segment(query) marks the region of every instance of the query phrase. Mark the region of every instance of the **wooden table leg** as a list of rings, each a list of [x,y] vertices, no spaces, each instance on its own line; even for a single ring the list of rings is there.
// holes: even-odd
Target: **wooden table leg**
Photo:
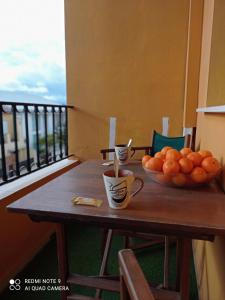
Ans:
[[[180,279],[181,263],[181,251],[182,253],[181,249],[182,243],[180,237],[178,240],[177,238],[176,247],[176,285],[175,289],[178,293],[180,290]]]
[[[164,272],[163,287],[164,289],[168,289],[169,283],[169,267],[170,245],[169,236],[165,236],[165,240],[164,251],[165,249],[164,254]]]
[[[58,263],[59,276],[61,280],[61,281],[60,285],[65,286],[67,286],[67,279],[69,271],[68,264],[67,251],[67,247],[66,236],[65,227],[63,224],[57,223],[56,226],[57,247]],[[61,300],[66,300],[68,295],[68,291],[61,291]]]
[[[180,240],[181,244],[180,251],[181,249],[180,258],[180,288],[181,300],[188,300],[189,298],[189,294],[190,274],[190,261],[192,250],[192,246],[191,248],[192,243],[191,239],[185,238],[183,238]]]

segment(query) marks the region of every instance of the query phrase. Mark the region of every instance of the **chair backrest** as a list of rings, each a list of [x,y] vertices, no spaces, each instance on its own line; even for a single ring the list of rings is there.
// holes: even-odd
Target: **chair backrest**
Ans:
[[[139,147],[131,147],[131,150],[135,150],[135,152],[138,151],[143,151],[143,153],[148,154],[149,154],[150,150],[151,147],[149,146],[141,146]],[[113,149],[101,149],[100,152],[101,154],[103,159],[105,160],[108,153],[116,152],[115,151],[114,147]]]
[[[144,275],[134,255],[132,250],[129,249],[119,250],[119,256],[120,278],[120,300],[127,300],[129,299],[134,300],[155,300],[155,299],[147,281],[146,280]]]
[[[118,258],[119,258],[120,280],[120,300],[163,300],[167,299],[174,300],[181,299],[180,293],[175,291],[165,289],[161,289],[150,287],[149,283],[146,279],[144,274],[133,252],[131,249],[124,249],[119,251]]]
[[[152,139],[152,145],[150,154],[153,156],[156,152],[158,152],[165,146],[169,146],[177,150],[181,150],[184,146],[189,147],[190,145],[191,139],[191,135],[180,136],[176,137],[170,137],[164,136],[154,130],[153,132]]]
[[[136,151],[142,151],[146,154],[149,154],[153,156],[156,152],[160,151],[164,146],[170,146],[174,148],[175,149],[180,150],[184,147],[190,147],[193,151],[195,147],[195,139],[196,129],[194,126],[192,129],[192,135],[188,134],[184,136],[172,137],[163,136],[154,130],[153,129],[152,140],[152,144],[153,145],[149,146],[131,147]],[[107,154],[116,151],[113,149],[103,149],[99,151],[101,154],[103,159],[106,159]]]

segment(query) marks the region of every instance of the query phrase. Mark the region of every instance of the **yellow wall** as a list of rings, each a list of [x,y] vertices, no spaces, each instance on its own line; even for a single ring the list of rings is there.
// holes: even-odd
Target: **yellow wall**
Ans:
[[[225,105],[225,91],[224,87],[225,77],[225,57],[224,53],[225,49],[225,38],[224,34],[225,26],[225,0],[215,0],[214,11],[213,27],[212,36],[211,51],[210,66],[209,81],[208,90],[207,105]]]
[[[215,0],[215,10],[214,7],[214,0],[205,0],[202,49],[202,55],[199,92],[199,106],[203,107],[208,104],[212,104],[216,105],[218,98],[218,91],[225,95],[225,89],[224,82],[220,83],[224,77],[223,58],[221,62],[221,68],[217,68],[220,63],[219,57],[215,57],[215,53],[225,53],[225,37],[221,35],[221,32],[216,32],[218,29],[218,20],[221,24],[220,14],[225,16],[225,10],[224,1],[219,0]],[[225,294],[224,282],[225,274],[225,237],[217,237],[214,243],[206,242],[194,242],[194,250],[198,282],[200,294],[200,300],[225,300]],[[224,165],[225,161],[225,141],[224,137],[225,127],[225,114],[209,114],[199,113],[197,123],[198,135],[198,139],[197,143],[199,148],[206,149],[210,149],[214,154]],[[221,182],[225,188],[225,180],[224,178],[225,170],[223,166],[223,173],[221,178]],[[225,29],[225,18],[223,18],[223,26]],[[223,102],[225,105],[225,98],[220,98]],[[215,39],[215,36],[220,36],[220,39]],[[211,42],[211,33],[212,35],[212,45]],[[216,59],[217,65],[214,65]],[[212,103],[211,100],[216,100]]]
[[[153,128],[161,131],[162,117],[167,115],[170,119],[170,135],[182,135],[184,99],[185,72],[187,45],[189,0],[173,0],[169,1],[159,0],[65,0],[67,79],[67,92],[68,104],[72,104],[77,108],[74,112],[70,112],[70,152],[74,153],[81,158],[99,157],[99,149],[108,147],[109,117],[117,117],[117,142],[127,142],[129,138],[133,136],[135,145],[149,145],[151,132]]]
[[[136,145],[149,144],[151,129],[161,130],[161,116],[170,116],[170,135],[182,134],[182,124],[186,127],[194,126],[196,117],[195,110],[198,100],[199,106],[205,106],[207,102],[208,86],[208,79],[215,76],[210,67],[211,34],[209,22],[204,20],[204,26],[207,30],[202,39],[201,67],[199,80],[199,70],[201,31],[203,0],[172,0],[168,1],[160,0],[65,0],[67,77],[67,93],[68,103],[73,105],[77,108],[70,113],[69,130],[70,151],[83,158],[97,157],[100,148],[108,147],[108,121],[111,116],[118,118],[117,133],[117,142],[127,141],[129,137],[133,137]],[[223,285],[225,276],[224,239],[216,238],[215,243],[203,242],[194,243],[194,247],[200,296],[200,300],[225,300],[225,293]],[[198,147],[211,149],[218,159],[225,160],[225,143],[223,139],[225,128],[225,116],[198,114],[198,124],[197,129],[198,139],[197,143]],[[204,16],[210,19],[210,14],[213,15],[213,0],[204,0]],[[220,91],[225,92],[224,85],[219,87]],[[223,78],[224,73],[220,73],[216,78]],[[218,4],[222,4],[224,0],[217,0]],[[218,80],[214,80],[214,85],[218,84]],[[216,85],[213,90],[218,91]],[[217,50],[222,46],[219,43]]]
[[[187,48],[186,71],[185,81],[184,100],[183,122],[183,126],[187,128],[194,127],[196,126],[197,115],[196,112],[196,108],[198,104],[198,97],[199,75],[200,63],[201,49],[202,27],[203,11],[204,1],[202,0],[194,1],[196,0],[190,0],[189,5],[190,5],[189,14],[188,39]]]
[[[6,206],[16,199],[6,200],[0,200],[0,218],[1,222],[0,239],[0,291],[8,285],[9,279],[14,277],[34,256],[41,247],[48,241],[49,237],[53,232],[53,225],[45,223],[35,223],[30,220],[27,216],[15,214],[7,213]]]
[[[54,232],[55,228],[54,224],[42,222],[38,223],[32,222],[29,217],[21,214],[9,213],[6,208],[9,204],[31,192],[46,183],[74,167],[80,162],[75,161],[74,162],[57,171],[42,178],[37,181],[30,184],[8,196],[0,200],[0,292],[8,285],[9,279],[14,278],[16,274],[24,268],[24,267],[46,243],[49,239],[50,235]]]
[[[194,245],[194,249],[195,257],[198,262],[202,260],[202,263],[197,264],[198,281],[199,287],[201,297],[200,300],[225,300],[225,290],[224,286],[225,272],[225,237],[217,237],[214,243],[206,242],[196,242]],[[202,117],[201,122],[198,123],[198,127],[201,131],[201,135],[199,141],[200,148],[205,149],[210,149],[215,155],[224,165],[225,159],[225,141],[224,137],[225,127],[225,115],[208,114],[203,116]],[[222,173],[225,174],[225,169]]]

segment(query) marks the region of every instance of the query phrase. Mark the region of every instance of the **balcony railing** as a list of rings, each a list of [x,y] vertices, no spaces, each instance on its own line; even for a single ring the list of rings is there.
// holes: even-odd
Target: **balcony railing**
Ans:
[[[74,108],[71,106],[31,103],[11,102],[0,102],[0,185],[7,183],[20,177],[31,173],[68,157],[68,108]]]

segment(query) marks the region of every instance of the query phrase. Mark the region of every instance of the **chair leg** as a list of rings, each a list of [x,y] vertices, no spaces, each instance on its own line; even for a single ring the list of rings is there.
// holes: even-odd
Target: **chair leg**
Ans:
[[[105,251],[105,247],[108,233],[108,229],[104,229],[106,228],[102,229],[101,245],[100,252],[101,250],[100,254],[101,252],[101,261],[102,259]]]
[[[131,247],[131,238],[125,235],[123,238],[124,238],[124,249],[126,249]]]
[[[103,255],[100,269],[99,276],[102,276],[106,274],[107,268],[108,259],[110,252],[110,250],[112,239],[113,230],[111,229],[109,229],[107,235],[104,251]],[[96,298],[100,298],[101,296],[101,292],[103,292],[99,289],[96,290],[96,294],[95,296]]]

